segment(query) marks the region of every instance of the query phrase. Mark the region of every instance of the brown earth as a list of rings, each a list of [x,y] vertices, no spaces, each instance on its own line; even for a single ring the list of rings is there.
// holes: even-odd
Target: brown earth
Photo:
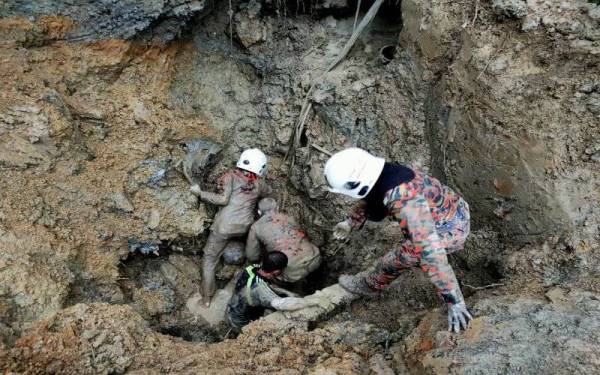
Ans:
[[[115,13],[110,26],[82,41],[74,39],[94,19],[62,8],[54,14],[19,15],[29,10],[0,4],[0,171],[0,370],[17,373],[314,373],[318,374],[375,373],[495,374],[506,373],[594,373],[599,363],[597,344],[600,338],[598,274],[600,231],[600,76],[600,7],[582,0],[569,2],[504,0],[463,2],[403,0],[400,7],[388,4],[340,66],[321,78],[324,67],[338,53],[352,31],[354,4],[312,2],[313,15],[286,13],[267,2],[235,3],[231,36],[226,3],[190,20],[187,11],[202,9],[196,2],[163,2],[155,13],[152,2],[144,1],[142,29]],[[285,210],[299,217],[312,239],[325,251],[327,272],[313,287],[331,285],[339,274],[362,270],[399,239],[392,223],[370,224],[344,245],[330,240],[330,229],[347,208],[348,200],[326,194],[321,171],[327,156],[318,149],[336,150],[352,144],[433,173],[460,191],[473,207],[473,232],[464,251],[451,258],[476,319],[466,334],[445,333],[445,313],[427,280],[419,272],[408,272],[381,297],[346,304],[340,296],[333,311],[303,312],[291,320],[278,314],[250,325],[239,338],[220,341],[226,330],[210,328],[187,310],[184,302],[197,291],[199,254],[214,209],[197,202],[180,170],[186,142],[206,138],[224,144],[219,161],[203,183],[209,186],[220,172],[230,167],[241,149],[259,145],[270,155],[269,177]],[[290,147],[290,137],[310,83],[316,83],[310,113],[298,143]],[[384,65],[378,57],[379,48],[389,44],[397,46],[393,60]],[[231,278],[236,267],[225,267],[219,272],[222,286]],[[188,30],[178,37],[163,30]],[[89,0],[90,10],[100,5]]]

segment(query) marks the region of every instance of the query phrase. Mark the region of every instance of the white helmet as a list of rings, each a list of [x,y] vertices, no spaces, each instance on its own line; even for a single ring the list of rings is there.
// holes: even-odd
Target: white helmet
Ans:
[[[340,193],[355,198],[364,198],[372,188],[381,174],[385,163],[385,159],[376,157],[364,150],[359,148],[349,148],[334,154],[325,164],[324,173],[327,181],[330,186],[329,192]]]
[[[261,150],[257,149],[249,149],[242,152],[236,166],[241,169],[252,172],[262,177],[266,171],[267,161],[267,157]]]

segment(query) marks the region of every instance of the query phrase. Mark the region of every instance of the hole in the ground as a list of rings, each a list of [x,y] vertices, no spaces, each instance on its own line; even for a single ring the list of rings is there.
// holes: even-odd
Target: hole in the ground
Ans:
[[[401,0],[388,0],[383,3],[381,8],[379,12],[378,11],[379,16],[385,20],[389,23],[395,25],[402,24],[402,19]]]
[[[389,63],[390,61],[394,59],[396,51],[396,46],[394,45],[386,45],[380,49],[379,54],[381,61],[385,64]]]
[[[401,1],[397,0],[388,0],[383,3],[377,15],[378,18],[391,25],[397,25],[402,23]],[[344,13],[333,14],[335,16],[344,17],[354,16],[356,8],[358,4],[358,0],[352,0],[348,2],[348,7]],[[363,13],[368,11],[375,1],[371,0],[366,1],[362,0],[360,4],[360,12]],[[361,16],[359,14],[359,21]]]
[[[161,333],[182,338],[182,340],[212,343],[221,340],[220,331],[221,327],[213,328],[197,317],[188,309],[187,302],[200,291],[200,282],[201,256],[195,254],[196,248],[190,248],[198,243],[186,237],[180,240],[166,241],[156,244],[159,254],[134,252],[121,262],[119,269],[120,273],[119,284],[125,303],[135,309],[150,325],[153,329]]]
[[[496,259],[490,259],[491,255],[483,252],[477,253],[470,252],[470,247],[463,250],[449,255],[449,260],[455,271],[462,287],[462,292],[465,297],[469,297],[475,293],[480,288],[499,283],[504,279],[501,266]]]
[[[301,134],[300,137],[300,143],[301,147],[306,147],[308,143],[308,138],[306,134],[306,129],[304,129]]]
[[[490,280],[491,281],[497,281],[503,278],[503,276],[500,271],[499,265],[494,262],[489,262],[484,268],[485,272]]]
[[[158,331],[161,333],[170,336],[179,337],[187,341],[193,341],[191,335],[187,332],[182,329],[182,327],[172,326],[173,327],[168,327],[162,328]]]
[[[146,249],[156,249],[158,253],[134,251],[122,261],[119,268],[120,273],[119,286],[123,296],[123,303],[128,304],[144,317],[152,328],[161,333],[178,337],[184,340],[212,343],[223,340],[228,327],[224,321],[215,327],[209,326],[194,307],[190,308],[199,296],[201,285],[202,246],[205,239],[187,238],[182,237],[171,241],[165,241],[155,244],[141,244]],[[337,282],[337,278],[331,277],[329,265],[330,259],[324,258],[322,265],[298,285],[283,286],[294,292],[305,296]],[[217,288],[222,289],[233,279],[238,271],[243,269],[243,265],[224,265],[223,258],[217,272]],[[239,245],[243,249],[243,240]]]

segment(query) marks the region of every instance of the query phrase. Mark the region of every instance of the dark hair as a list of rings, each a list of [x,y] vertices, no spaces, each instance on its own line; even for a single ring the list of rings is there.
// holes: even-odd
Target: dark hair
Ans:
[[[286,255],[279,251],[274,251],[268,253],[264,258],[260,268],[266,272],[271,272],[279,270],[282,270],[286,268],[288,263],[288,259]]]

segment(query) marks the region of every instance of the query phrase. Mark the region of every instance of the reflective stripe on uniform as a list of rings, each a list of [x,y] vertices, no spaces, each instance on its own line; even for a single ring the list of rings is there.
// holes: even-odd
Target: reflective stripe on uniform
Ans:
[[[246,288],[245,292],[247,301],[249,305],[253,306],[254,305],[252,296],[251,291],[251,287],[253,282],[256,277],[256,275],[254,272],[254,266],[250,265],[245,269],[249,276],[247,281],[246,284]]]

